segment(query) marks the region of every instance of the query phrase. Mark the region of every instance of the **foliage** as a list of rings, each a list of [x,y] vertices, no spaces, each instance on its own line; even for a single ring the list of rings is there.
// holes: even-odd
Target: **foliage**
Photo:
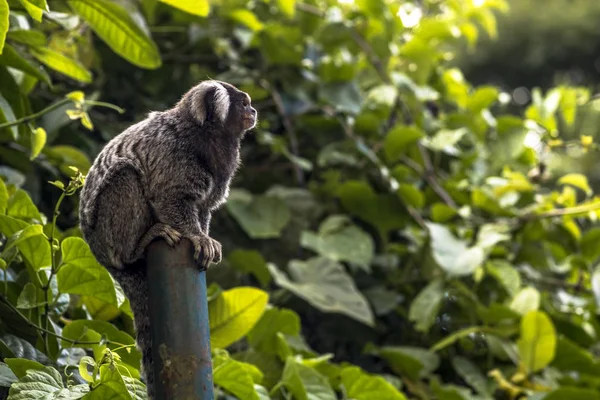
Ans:
[[[600,328],[596,314],[600,299],[598,199],[584,174],[554,174],[545,161],[568,148],[590,153],[597,149],[591,136],[562,133],[578,124],[579,110],[592,101],[588,89],[565,86],[533,91],[533,103],[517,113],[506,105],[506,94],[493,85],[473,86],[448,61],[463,45],[474,46],[481,35],[496,36],[495,14],[508,10],[503,0],[431,0],[417,3],[380,0],[222,1],[0,0],[0,246],[0,386],[11,400],[30,398],[144,398],[129,304],[120,287],[95,260],[77,228],[77,196],[91,161],[104,142],[150,110],[169,106],[192,84],[208,76],[229,81],[250,93],[261,117],[258,129],[244,142],[244,162],[227,205],[215,216],[212,234],[224,244],[226,261],[209,271],[209,303],[214,374],[219,399],[479,399],[528,397],[537,399],[600,398],[596,341]]]

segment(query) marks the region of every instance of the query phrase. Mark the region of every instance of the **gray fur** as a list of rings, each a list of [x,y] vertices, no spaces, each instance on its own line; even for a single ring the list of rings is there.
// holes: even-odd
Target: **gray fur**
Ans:
[[[221,259],[221,244],[208,236],[211,213],[223,204],[228,196],[230,183],[240,163],[240,143],[246,131],[256,125],[256,111],[251,105],[247,94],[224,82],[204,81],[189,90],[174,107],[166,111],[150,113],[146,119],[132,126],[111,140],[96,158],[87,176],[80,200],[80,222],[83,235],[98,261],[105,266],[122,287],[129,299],[135,317],[136,339],[142,355],[143,371],[150,399],[153,394],[154,375],[151,350],[151,340],[148,315],[148,285],[143,259],[146,247],[153,239],[162,238],[173,246],[184,236],[194,244],[196,259],[201,269],[206,269],[210,262],[218,263]]]

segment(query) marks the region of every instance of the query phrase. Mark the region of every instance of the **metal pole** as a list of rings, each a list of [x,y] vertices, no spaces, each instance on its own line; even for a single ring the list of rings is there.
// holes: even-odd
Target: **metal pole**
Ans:
[[[157,240],[150,244],[147,250],[147,267],[149,286],[149,313],[152,336],[152,346],[155,374],[155,400],[214,400],[206,280],[206,273],[200,271],[193,259],[193,248],[190,240],[184,239],[172,249],[164,240]]]

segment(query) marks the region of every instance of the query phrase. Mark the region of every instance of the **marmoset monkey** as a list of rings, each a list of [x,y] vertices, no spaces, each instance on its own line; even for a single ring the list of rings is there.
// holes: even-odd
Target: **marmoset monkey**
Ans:
[[[104,266],[121,286],[129,299],[134,316],[137,344],[142,354],[142,372],[148,388],[148,395],[152,398],[154,381],[148,308],[148,283],[144,264],[138,261],[144,257],[146,247],[155,239],[161,237],[173,246],[183,237],[192,241],[195,251],[194,255],[200,269],[206,269],[210,262],[218,263],[221,259],[221,244],[209,237],[209,226],[212,212],[225,202],[229,192],[229,185],[240,163],[240,143],[246,132],[256,126],[257,114],[248,95],[228,83],[210,80],[202,82],[188,91],[174,107],[162,112],[151,112],[145,120],[133,125],[107,143],[95,160],[87,176],[80,200],[80,223],[82,232],[98,262]]]

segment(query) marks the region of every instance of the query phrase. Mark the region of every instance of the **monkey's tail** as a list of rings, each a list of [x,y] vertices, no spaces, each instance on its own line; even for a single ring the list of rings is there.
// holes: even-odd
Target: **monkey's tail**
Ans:
[[[149,313],[148,288],[148,282],[145,265],[143,260],[139,260],[133,264],[126,265],[123,269],[118,269],[110,268],[109,270],[115,279],[120,285],[129,300],[132,311],[133,311],[137,346],[142,355],[142,377],[147,386],[148,398],[152,400],[154,393],[154,369],[152,355],[152,342]]]

